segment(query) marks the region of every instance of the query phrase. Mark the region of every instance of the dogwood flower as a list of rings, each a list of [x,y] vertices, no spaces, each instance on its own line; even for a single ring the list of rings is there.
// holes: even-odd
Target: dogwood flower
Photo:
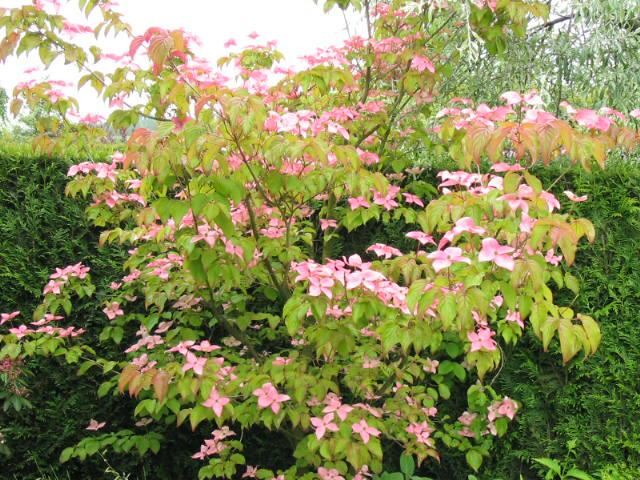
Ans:
[[[351,209],[351,210],[355,210],[359,208],[367,208],[371,207],[367,200],[363,197],[356,197],[352,198],[348,198],[348,202]]]
[[[87,425],[86,430],[95,431],[99,430],[105,427],[106,426],[106,422],[99,422],[94,419],[91,419],[88,426]]]
[[[21,312],[19,311],[14,311],[16,312],[8,313],[4,313],[0,314],[0,325],[4,325],[3,324],[8,322],[19,316]]]
[[[469,332],[467,336],[471,343],[471,347],[470,351],[473,352],[481,350],[494,351],[497,347],[496,343],[492,337],[495,336],[495,332],[488,328],[481,328],[476,332]]]
[[[334,469],[328,469],[323,467],[319,467],[317,472],[320,480],[345,480],[343,476],[341,476],[338,470]]]
[[[327,431],[336,432],[340,429],[339,428],[336,423],[333,422],[334,417],[334,413],[328,413],[321,418],[319,417],[312,417],[310,420],[315,429],[315,434],[318,440],[322,438]]]
[[[457,247],[449,247],[443,250],[437,250],[427,255],[427,258],[431,259],[433,268],[437,272],[449,267],[454,263],[465,263],[469,264],[472,262],[469,258],[462,256],[463,250]]]
[[[372,436],[375,437],[380,437],[381,432],[377,429],[368,425],[365,419],[361,419],[358,423],[352,425],[352,431],[357,434],[359,434],[364,444],[367,444]]]
[[[571,201],[576,202],[583,202],[587,200],[588,199],[588,195],[578,196],[574,193],[572,191],[566,190],[563,192]]]
[[[210,393],[208,398],[202,405],[209,408],[213,410],[217,417],[221,416],[225,405],[230,404],[230,399],[221,395],[214,386]]]
[[[419,231],[410,231],[412,232],[408,232],[405,236],[409,238],[413,239],[419,242],[420,244],[425,245],[429,243],[435,245],[435,240],[434,242],[433,237],[423,232]]]
[[[377,243],[371,246],[365,251],[369,252],[373,251],[377,256],[386,258],[387,260],[393,256],[402,256],[402,252],[396,248],[381,243]]]
[[[203,373],[207,360],[207,358],[202,357],[198,357],[190,352],[186,352],[186,362],[183,366],[181,371],[186,372],[192,369],[196,375],[201,376]]]
[[[482,262],[492,261],[497,265],[510,271],[513,271],[515,264],[513,257],[514,248],[509,246],[502,246],[493,238],[486,238],[482,240],[482,248],[478,256],[479,261]]]
[[[105,314],[109,320],[114,320],[116,317],[124,315],[124,311],[120,308],[120,304],[117,302],[112,302],[106,307],[102,310]]]
[[[270,382],[264,384],[262,387],[253,391],[253,395],[258,397],[258,405],[260,409],[264,409],[270,407],[273,413],[277,414],[280,410],[282,403],[291,399],[288,395],[278,393],[277,389]]]

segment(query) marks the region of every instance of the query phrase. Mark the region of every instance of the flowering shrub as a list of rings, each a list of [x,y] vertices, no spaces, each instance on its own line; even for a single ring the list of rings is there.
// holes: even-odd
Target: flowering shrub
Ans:
[[[164,438],[152,428],[154,422],[186,424],[194,431],[203,423],[213,430],[193,458],[203,462],[200,478],[363,479],[381,471],[385,445],[394,442],[420,463],[438,461],[449,449],[463,451],[470,466],[478,471],[494,437],[504,435],[521,405],[497,393],[485,379],[502,362],[501,343],[515,345],[528,327],[547,347],[557,337],[564,361],[596,351],[601,335],[593,318],[555,304],[551,284],[577,293],[579,283],[565,268],[573,263],[578,242],[596,235],[590,221],[562,213],[562,205],[526,167],[564,154],[588,167],[595,161],[602,164],[609,148],[636,146],[639,135],[621,112],[576,110],[568,104],[563,119],[543,110],[539,94],[506,92],[503,106],[474,105],[470,99],[453,99],[451,105],[432,115],[439,85],[448,74],[447,58],[460,26],[451,20],[465,14],[467,29],[491,43],[509,28],[521,32],[530,16],[544,16],[544,6],[535,2],[412,2],[326,1],[363,9],[369,34],[306,57],[307,69],[285,68],[274,44],[251,37],[247,48],[235,50],[236,41],[226,42],[230,52],[215,67],[195,54],[196,39],[183,31],[155,27],[136,37],[108,2],[80,0],[80,7],[101,17],[95,28],[69,24],[43,0],[17,9],[0,9],[5,36],[0,45],[0,58],[37,49],[46,66],[60,56],[86,71],[79,84],[90,83],[115,109],[106,121],[116,130],[135,127],[142,116],[158,121],[157,129],[134,128],[123,151],[107,163],[84,162],[70,168],[69,195],[92,195],[88,216],[103,229],[101,240],[130,245],[124,276],[113,281],[100,340],[122,345],[122,357],[103,358],[84,340],[82,320],[73,316],[73,298],[93,295],[89,266],[78,264],[56,270],[43,290],[43,301],[30,322],[12,314],[7,317],[0,356],[56,355],[80,364],[79,372],[104,375],[98,395],[126,394],[137,399],[132,428],[113,432],[102,419],[87,419],[90,436],[62,453],[62,460],[85,457],[108,447],[116,451],[157,452]],[[12,109],[48,101],[51,114],[41,120],[35,146],[50,151],[102,141],[107,135],[96,116],[83,116],[62,82],[29,80],[16,88]],[[415,171],[403,155],[416,145],[438,145],[474,171],[441,171],[440,195],[427,204],[406,176]],[[334,240],[371,221],[392,222],[402,219],[410,227],[405,235],[416,243],[408,253],[379,243],[351,256],[333,258]],[[292,444],[293,461],[274,470],[253,464],[243,441],[258,426],[278,432]],[[87,32],[118,32],[131,36],[130,50],[122,55],[92,47],[86,51],[71,41]],[[466,407],[458,410],[455,393],[466,387]],[[117,62],[109,74],[98,70],[104,61]],[[588,200],[568,191],[566,202]],[[486,156],[491,168],[479,168]]]

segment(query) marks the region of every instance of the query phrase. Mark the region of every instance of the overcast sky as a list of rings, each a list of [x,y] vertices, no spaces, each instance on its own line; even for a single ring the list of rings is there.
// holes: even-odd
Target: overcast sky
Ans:
[[[199,36],[204,44],[198,53],[213,61],[224,54],[223,44],[228,39],[247,40],[247,35],[256,30],[264,40],[277,40],[279,49],[285,54],[288,63],[293,63],[298,56],[314,52],[316,48],[340,43],[347,36],[343,14],[337,9],[327,14],[311,0],[122,0],[116,10],[124,13],[126,21],[132,25],[136,33],[141,33],[150,26],[159,26],[169,28],[182,28]],[[14,57],[0,66],[0,84],[10,94],[15,84],[25,79],[24,70],[31,66],[38,66],[37,56],[30,58],[22,57],[17,61]],[[97,100],[94,91],[86,86],[77,96],[80,100],[82,113],[97,111],[104,112],[101,101]],[[70,80],[77,75],[77,71],[54,63],[48,74],[50,78]],[[124,37],[120,40],[111,39],[100,43],[102,50],[109,53],[123,53],[127,49]],[[76,11],[77,0],[71,0],[62,12],[75,22],[87,22]],[[0,0],[3,7],[15,7],[29,2],[25,0]]]

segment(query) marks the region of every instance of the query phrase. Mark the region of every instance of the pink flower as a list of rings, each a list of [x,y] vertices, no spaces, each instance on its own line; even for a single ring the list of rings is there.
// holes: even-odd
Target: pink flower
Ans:
[[[481,235],[485,234],[485,229],[479,226],[475,225],[474,220],[470,217],[463,217],[458,219],[452,229],[444,235],[440,242],[439,241],[438,247],[441,248],[449,242],[451,242],[459,235],[466,232]]]
[[[423,232],[419,231],[411,231],[413,232],[409,232],[405,235],[408,239],[409,238],[413,239],[419,242],[420,244],[425,245],[429,243],[435,245],[435,240],[434,242],[433,237]]]
[[[221,349],[221,347],[217,345],[211,344],[208,340],[204,340],[197,345],[193,345],[191,348],[194,350],[202,352],[206,352],[206,353]],[[157,333],[161,333],[158,328],[156,332]],[[169,322],[170,324],[174,322]]]
[[[221,396],[215,387],[213,387],[210,392],[209,397],[202,405],[209,408],[213,410],[217,417],[221,416],[225,405],[229,404],[231,400],[227,397]]]
[[[419,55],[415,55],[411,62],[411,68],[419,72],[423,72],[427,70],[431,73],[435,73],[435,68],[432,62],[428,58]]]
[[[556,266],[562,261],[562,256],[560,255],[556,256],[554,251],[553,249],[549,249],[546,253],[545,257],[545,261],[550,264]]]
[[[11,328],[10,327],[9,332],[17,337],[17,339],[20,339],[29,334],[34,333],[34,330],[29,329],[26,325],[20,325],[19,327],[15,328]]]
[[[245,473],[242,476],[242,478],[256,478],[258,468],[254,466],[251,466],[247,465]]]
[[[495,336],[495,332],[488,328],[481,328],[476,332],[469,332],[467,336],[469,340],[472,343],[470,352],[474,352],[480,350],[493,351],[496,349],[497,345],[492,337]]]
[[[382,244],[378,243],[369,247],[366,251],[369,252],[373,251],[377,256],[386,258],[387,260],[393,256],[402,256],[402,252],[396,248]]]
[[[93,419],[91,419],[88,426],[87,425],[86,430],[95,431],[102,429],[106,424],[106,422],[99,422]]]
[[[365,165],[373,165],[379,163],[379,158],[377,154],[363,150],[359,148],[358,147],[357,152],[360,158]]]
[[[108,318],[110,320],[114,320],[116,317],[124,315],[124,311],[120,308],[120,304],[117,302],[113,302],[103,309],[103,311]]]
[[[323,231],[327,230],[329,228],[337,228],[337,221],[333,219],[320,219],[320,224],[322,232]]]
[[[277,357],[272,361],[272,365],[277,366],[284,366],[289,364],[294,361],[291,358]]]
[[[416,438],[417,442],[430,446],[433,446],[433,439],[430,438],[431,433],[435,430],[428,424],[427,420],[420,423],[414,422],[406,429],[407,433],[413,434]]]
[[[516,402],[508,397],[504,397],[500,402],[495,402],[489,406],[488,411],[488,415],[487,417],[490,422],[493,422],[496,418],[505,417],[510,418],[508,419],[513,420],[515,416],[518,409],[518,406]]]
[[[0,325],[1,325],[14,319],[18,316],[19,316],[21,312],[19,311],[14,311],[16,312],[8,313],[4,313],[0,314]]]
[[[352,431],[357,434],[359,434],[364,444],[367,444],[369,441],[371,436],[375,437],[379,437],[381,433],[378,429],[372,427],[367,424],[366,420],[362,419],[357,423],[352,425]]]
[[[449,267],[455,262],[471,264],[471,259],[462,256],[463,250],[457,247],[449,247],[443,250],[437,250],[427,255],[427,258],[431,259],[433,268],[437,272]]]
[[[270,382],[264,384],[262,387],[253,391],[253,395],[258,396],[258,405],[260,409],[264,409],[270,407],[272,411],[276,414],[280,411],[281,403],[290,400],[289,396],[284,394],[280,394],[274,386]]]
[[[510,164],[502,162],[500,162],[492,165],[490,168],[497,173],[500,173],[514,171],[520,171],[525,170],[523,169],[525,168],[518,164]]]
[[[425,207],[423,202],[418,196],[408,193],[402,193],[405,199],[405,202],[415,204],[421,207]]]
[[[343,476],[341,476],[338,470],[334,469],[327,469],[323,467],[318,467],[318,475],[321,480],[345,480]]]
[[[197,376],[202,375],[208,358],[198,357],[190,352],[186,352],[186,362],[183,366],[181,371],[186,372],[192,369]]]
[[[636,119],[640,119],[640,109],[635,109],[631,111],[630,110],[629,115],[632,117]]]
[[[424,371],[429,373],[436,374],[439,365],[439,361],[438,360],[426,359],[423,368]]]
[[[518,324],[521,328],[524,328],[524,325],[520,312],[516,311],[509,310],[505,319],[508,322],[514,322]]]
[[[607,131],[613,122],[610,118],[598,115],[595,111],[587,109],[581,109],[576,112],[574,116],[575,121],[580,125],[590,129],[593,129],[603,131]]]
[[[358,208],[368,208],[371,206],[370,205],[366,199],[362,197],[356,197],[354,198],[349,198],[348,201],[351,210],[355,210]]]
[[[342,404],[340,397],[334,394],[328,393],[324,401],[327,406],[323,409],[323,413],[330,413],[335,412],[338,417],[342,422],[346,419],[348,415],[354,409],[350,405]]]
[[[571,191],[567,190],[563,192],[569,199],[570,200],[574,202],[582,202],[587,201],[588,197],[587,195],[579,196],[578,196],[574,193]]]
[[[57,295],[61,293],[61,287],[64,286],[64,282],[58,282],[54,280],[50,280],[45,287],[43,291],[43,295],[52,294]]]
[[[369,473],[369,469],[367,465],[363,465],[362,467],[353,478],[353,480],[368,480],[366,479],[372,477],[371,473]]]
[[[509,246],[502,246],[493,238],[487,238],[482,240],[482,248],[477,259],[481,262],[493,261],[497,265],[510,271],[513,271],[515,263],[512,255],[514,251],[514,248]]]
[[[311,423],[315,429],[315,434],[318,440],[322,438],[327,431],[336,432],[340,429],[333,421],[334,417],[334,413],[328,413],[321,418],[317,417],[310,418]]]
[[[521,95],[518,93],[514,91],[509,91],[504,93],[499,97],[504,100],[505,100],[505,103],[510,106],[515,105],[521,103],[523,99]]]

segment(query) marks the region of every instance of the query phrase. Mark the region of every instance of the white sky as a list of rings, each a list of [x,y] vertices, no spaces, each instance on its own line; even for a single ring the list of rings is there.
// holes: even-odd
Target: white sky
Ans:
[[[321,7],[312,0],[122,0],[116,10],[123,13],[126,21],[133,26],[135,33],[139,34],[151,26],[170,28],[181,28],[200,37],[204,45],[196,52],[214,63],[216,59],[225,54],[223,43],[230,38],[235,38],[240,45],[249,40],[246,35],[256,30],[262,40],[278,40],[278,49],[285,54],[285,64],[294,63],[299,56],[312,53],[318,48],[341,43],[347,36],[343,15],[337,8],[325,15]],[[4,64],[0,63],[0,84],[10,95],[16,83],[28,79],[23,70],[31,66],[40,66],[36,54],[28,58],[23,55],[19,59],[11,58]],[[102,102],[89,86],[74,94],[80,101],[82,113],[105,112]],[[78,78],[77,69],[64,65],[55,62],[46,74],[51,79],[63,79],[69,81]],[[123,35],[120,39],[105,40],[101,37],[100,46],[105,53],[123,53],[128,47]],[[77,14],[77,0],[72,0],[61,12],[73,22],[87,24],[87,20]],[[31,2],[27,0],[1,0],[2,6],[11,8]]]

